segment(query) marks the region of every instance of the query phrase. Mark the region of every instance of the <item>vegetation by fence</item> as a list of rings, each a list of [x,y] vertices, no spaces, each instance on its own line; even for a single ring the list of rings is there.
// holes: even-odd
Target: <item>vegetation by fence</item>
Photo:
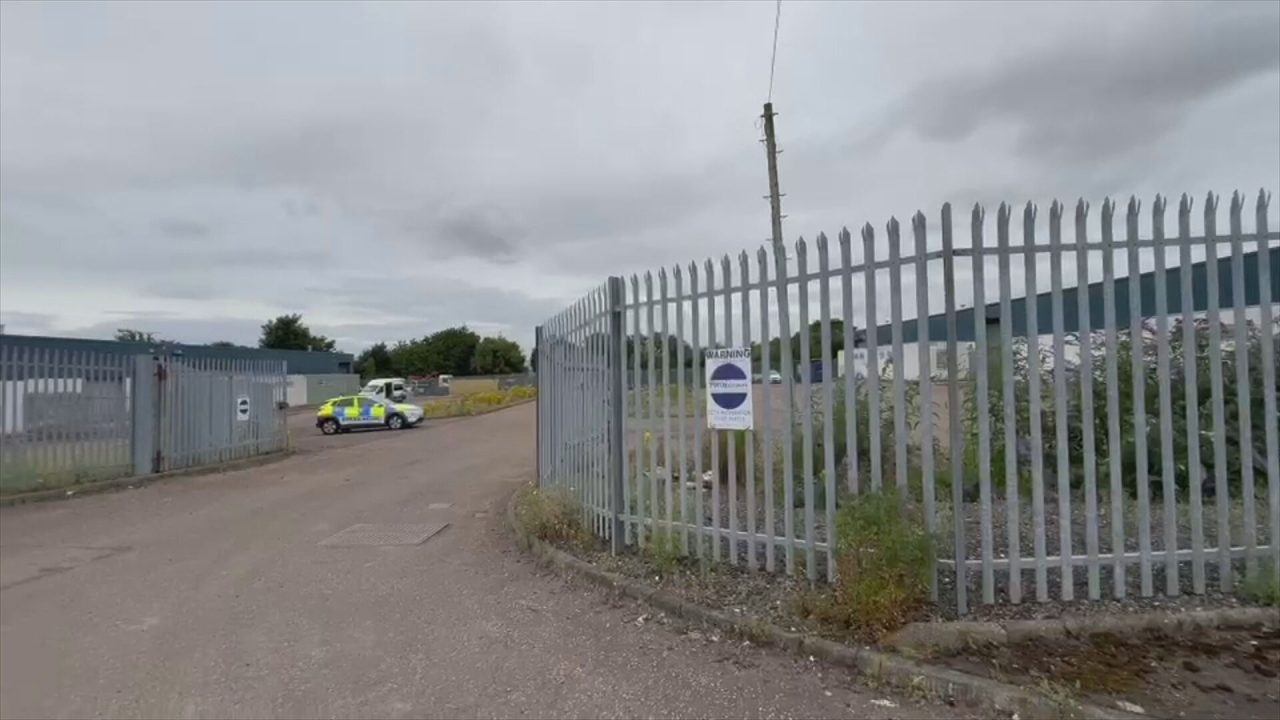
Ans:
[[[882,244],[871,226],[861,228],[861,258],[848,230],[839,234],[836,263],[824,235],[811,248],[804,240],[737,258],[673,268],[629,280],[614,278],[538,328],[540,483],[568,488],[582,500],[586,525],[619,547],[675,535],[682,551],[707,559],[832,580],[842,567],[832,535],[838,508],[853,494],[894,486],[933,537],[929,594],[966,612],[972,596],[988,603],[1224,590],[1263,570],[1280,573],[1280,446],[1276,406],[1277,301],[1280,297],[1280,234],[1268,229],[1269,195],[1258,193],[1253,230],[1244,230],[1245,199],[1232,196],[1226,232],[1218,232],[1218,196],[1206,197],[1200,234],[1192,235],[1193,202],[1184,195],[1176,211],[1177,232],[1165,232],[1166,202],[1158,196],[1146,218],[1136,198],[1122,211],[1123,233],[1116,233],[1117,206],[1105,201],[1095,225],[1083,200],[1075,206],[1073,238],[1063,237],[1067,208],[1054,202],[1045,228],[1033,204],[1022,211],[1022,243],[1012,242],[1013,209],[1001,204],[990,240],[984,210],[972,209],[967,247],[956,244],[950,206],[943,206],[937,231],[917,212],[906,243],[897,219],[888,222]],[[754,345],[756,375],[782,369],[782,383],[755,386],[756,428],[744,433],[705,431],[701,356],[703,348]],[[796,358],[800,368],[843,355],[832,371],[792,373],[776,366],[779,358]],[[942,371],[907,375],[909,353],[928,369],[937,343],[945,349]],[[887,346],[888,362],[857,366],[855,356],[879,358]]]

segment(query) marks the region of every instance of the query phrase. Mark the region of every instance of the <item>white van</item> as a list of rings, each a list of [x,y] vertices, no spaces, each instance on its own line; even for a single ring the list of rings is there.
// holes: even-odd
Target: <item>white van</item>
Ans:
[[[359,394],[380,398],[394,402],[403,402],[408,398],[405,378],[376,378],[369,381]]]

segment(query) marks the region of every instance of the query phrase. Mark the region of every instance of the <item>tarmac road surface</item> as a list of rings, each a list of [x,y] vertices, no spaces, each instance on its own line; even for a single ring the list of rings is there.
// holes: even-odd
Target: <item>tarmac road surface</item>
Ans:
[[[952,716],[954,709],[893,700],[899,708],[871,702],[890,696],[855,684],[849,674],[772,651],[691,636],[657,622],[635,622],[647,610],[540,570],[516,548],[502,522],[506,499],[534,474],[534,404],[479,417],[433,422],[408,431],[321,436],[307,413],[290,417],[298,453],[282,461],[240,471],[167,480],[133,490],[0,509],[0,717],[83,717],[834,717]],[[421,545],[334,547],[320,542],[355,524],[439,524],[449,526]]]

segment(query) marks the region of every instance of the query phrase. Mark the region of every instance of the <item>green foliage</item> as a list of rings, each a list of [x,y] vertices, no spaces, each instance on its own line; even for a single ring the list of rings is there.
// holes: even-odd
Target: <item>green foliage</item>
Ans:
[[[157,337],[154,333],[140,330],[125,328],[121,328],[116,330],[114,337],[115,341],[132,342],[159,343],[166,341]]]
[[[417,340],[399,341],[390,350],[391,365],[396,374],[410,376],[424,376],[438,374],[448,374],[461,376],[473,374],[476,349],[480,341],[479,336],[464,325],[442,330]]]
[[[475,373],[483,375],[520,373],[525,371],[525,359],[523,353],[518,344],[510,340],[499,337],[490,337],[480,340],[475,349],[473,362]]]
[[[1119,331],[1115,344],[1107,345],[1103,332],[1091,334],[1090,372],[1093,427],[1086,430],[1081,412],[1082,362],[1068,360],[1065,369],[1068,401],[1066,410],[1068,449],[1072,466],[1071,487],[1077,488],[1083,485],[1083,448],[1086,431],[1093,435],[1099,488],[1107,487],[1111,457],[1118,454],[1123,478],[1136,478],[1138,430],[1135,426],[1135,386],[1132,365],[1135,352],[1142,352],[1140,382],[1137,388],[1145,407],[1146,462],[1152,496],[1161,495],[1165,473],[1171,474],[1180,494],[1186,493],[1190,480],[1187,410],[1183,323],[1177,318],[1168,330],[1169,376],[1173,455],[1173,465],[1165,469],[1162,456],[1159,417],[1159,379],[1154,325],[1144,324],[1145,340],[1136,348],[1128,331]],[[1055,468],[1058,449],[1052,351],[1038,347],[1038,362],[1032,362],[1026,340],[1015,341],[1011,351],[1017,430],[1021,446],[1011,453],[1005,448],[1001,358],[990,358],[988,402],[991,422],[991,475],[996,486],[1003,489],[1006,463],[1016,457],[1019,483],[1028,484],[1032,453],[1039,449],[1047,473]],[[1252,462],[1256,473],[1265,474],[1265,415],[1262,381],[1261,331],[1255,322],[1247,326],[1246,353],[1237,353],[1232,328],[1221,326],[1222,387],[1227,465],[1224,472],[1231,489],[1239,488],[1243,462]],[[1203,488],[1211,492],[1213,480],[1214,434],[1209,348],[1210,322],[1203,318],[1195,323],[1196,416],[1199,432],[1200,472]],[[966,484],[976,485],[978,476],[976,378],[971,374],[963,390],[964,463]],[[1028,399],[1033,366],[1040,374],[1043,443],[1034,450],[1026,439],[1030,422]],[[1249,371],[1251,447],[1244,447],[1239,418],[1237,361],[1244,356]],[[1109,355],[1115,359],[1119,444],[1110,447],[1107,366]],[[1079,336],[1068,337],[1068,345],[1079,346]],[[1130,495],[1135,491],[1131,480],[1125,489]]]
[[[516,386],[507,391],[508,398],[512,401],[518,401],[531,399],[537,397],[537,391],[536,387],[530,386]]]
[[[330,351],[335,350],[335,341],[320,335],[313,334],[303,321],[301,314],[288,314],[268,321],[261,326],[262,333],[259,342],[259,348],[295,350]]]
[[[1280,576],[1276,572],[1273,565],[1265,561],[1255,571],[1247,576],[1242,584],[1240,592],[1243,597],[1258,604],[1276,607],[1280,607]]]
[[[683,556],[680,545],[679,536],[666,530],[659,530],[650,537],[649,543],[645,546],[644,551],[653,563],[659,574],[663,577],[670,577],[680,566],[683,560]]]
[[[879,411],[876,419],[881,435],[881,466],[884,484],[896,483],[897,472],[894,448],[896,431],[893,418],[892,387],[894,368],[889,362],[880,368],[877,378],[855,377],[853,381],[856,454],[859,474],[865,486],[870,483],[872,458],[870,389],[874,383],[879,383]],[[845,405],[846,392],[844,378],[834,379],[831,417],[824,414],[821,389],[816,384],[810,402],[813,420],[812,439],[812,453],[815,478],[815,501],[820,507],[825,503],[825,426],[829,421],[832,425],[833,454],[837,476],[843,478],[851,460],[847,434],[849,420]],[[906,407],[904,417],[908,440],[908,466],[916,474],[907,479],[912,492],[918,492],[919,443],[913,434],[919,422],[922,410],[917,383],[913,380],[904,384]],[[793,422],[792,461],[798,478],[803,467],[804,440],[802,424]],[[802,507],[805,502],[801,492],[795,493],[795,507]]]
[[[437,372],[458,375],[465,375],[472,372],[473,360],[480,337],[465,326],[443,329],[432,334],[425,339],[431,358],[437,365]]]
[[[237,347],[237,344],[231,341],[221,340],[209,343],[209,347],[215,347],[226,348]]]
[[[385,343],[377,343],[359,354],[356,359],[354,369],[363,381],[378,377],[394,376],[398,374],[395,370],[390,353]]]
[[[837,550],[837,581],[834,589],[823,597],[806,600],[807,612],[821,621],[870,640],[877,639],[909,622],[929,601],[929,563],[933,550],[932,541],[915,513],[892,490],[856,495],[847,500],[837,516],[836,534]]]
[[[537,389],[529,386],[518,386],[504,392],[496,391],[488,391],[459,396],[450,396],[429,399],[423,404],[425,417],[435,419],[472,415],[498,409],[537,397]]]
[[[588,541],[589,535],[582,521],[582,510],[580,504],[570,491],[563,487],[541,488],[531,485],[526,485],[520,489],[516,504],[516,520],[525,531],[544,542],[563,544],[582,544]]]

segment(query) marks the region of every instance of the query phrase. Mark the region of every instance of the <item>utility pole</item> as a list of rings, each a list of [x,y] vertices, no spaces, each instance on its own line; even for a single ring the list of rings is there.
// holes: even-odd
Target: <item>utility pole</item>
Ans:
[[[769,192],[769,198],[771,206],[772,228],[772,240],[775,246],[781,245],[783,241],[782,232],[781,195],[779,191],[779,186],[777,162],[777,149],[774,124],[774,115],[772,103],[768,102],[763,105],[764,112],[763,116],[768,170]]]

